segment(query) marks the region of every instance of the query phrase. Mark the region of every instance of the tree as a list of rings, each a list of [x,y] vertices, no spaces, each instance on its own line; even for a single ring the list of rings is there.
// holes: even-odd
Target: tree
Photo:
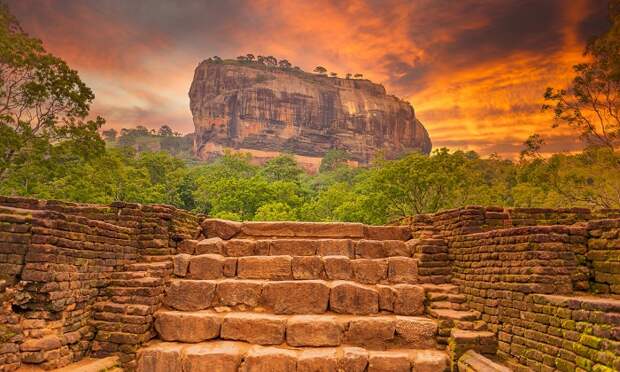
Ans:
[[[576,130],[588,145],[608,148],[614,150],[620,139],[620,17],[618,13],[620,1],[612,0],[610,4],[610,17],[612,25],[609,31],[588,44],[585,54],[591,57],[591,62],[578,64],[573,67],[576,75],[568,89],[559,89],[547,88],[544,97],[547,102],[542,109],[553,111],[555,121],[554,127],[564,124]]]
[[[339,75],[335,72],[331,72],[330,75],[332,77],[336,77]]]
[[[286,69],[290,69],[292,65],[291,64],[288,60],[284,59],[282,60],[280,60],[279,65],[280,68]]]
[[[158,133],[159,136],[173,136],[173,131],[170,126],[166,125],[164,125],[159,128]]]
[[[319,172],[323,173],[324,172],[332,171],[341,166],[347,164],[347,162],[350,158],[349,154],[345,151],[341,149],[331,149],[325,154],[320,163]]]
[[[277,181],[284,180],[297,181],[303,172],[292,155],[284,154],[268,160],[261,169],[259,173],[269,181]]]
[[[263,64],[264,66],[266,59],[267,58],[261,55],[258,55],[257,57],[257,61],[259,64]]]
[[[246,56],[238,56],[236,59],[240,62],[246,62],[248,61]]]
[[[352,75],[351,73],[347,73],[346,75],[346,79],[351,79]]]
[[[269,56],[265,57],[265,64],[269,66],[274,66],[274,67],[278,65],[278,62],[276,58],[272,56]]]
[[[98,132],[104,121],[100,116],[93,120],[86,120],[94,94],[81,80],[76,71],[71,69],[65,62],[49,53],[44,48],[40,40],[32,38],[23,32],[17,21],[9,12],[5,5],[0,5],[0,183],[8,180],[17,171],[23,175],[30,170],[53,167],[67,166],[72,162],[100,155],[104,150],[104,143]],[[27,182],[33,182],[37,175],[32,171]]]
[[[255,57],[253,54],[246,54],[246,60],[252,62],[250,61],[254,61]]]
[[[528,158],[541,158],[540,150],[545,143],[544,139],[538,134],[534,134],[529,136],[527,140],[524,143],[524,149],[520,153],[520,157],[522,160]]]
[[[325,74],[327,72],[327,68],[326,70],[325,68],[321,66],[317,66],[316,68],[315,66],[314,72],[315,72],[321,75]]]
[[[104,137],[105,140],[111,142],[115,142],[118,134],[117,130],[113,128],[109,128],[111,129],[105,130],[102,133]]]
[[[354,77],[359,79],[363,78],[363,74],[359,73],[356,73],[354,76]]]

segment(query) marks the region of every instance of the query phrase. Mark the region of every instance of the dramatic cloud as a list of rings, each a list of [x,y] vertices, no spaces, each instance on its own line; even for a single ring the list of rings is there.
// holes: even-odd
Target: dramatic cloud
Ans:
[[[167,124],[184,133],[193,131],[187,95],[195,66],[203,59],[215,55],[231,58],[248,52],[285,58],[307,70],[320,64],[342,75],[348,72],[359,73],[386,86],[389,91],[409,100],[428,129],[435,145],[512,156],[518,152],[523,141],[535,131],[547,137],[548,151],[572,151],[580,146],[573,137],[560,130],[551,130],[550,115],[540,111],[542,94],[547,86],[563,86],[570,82],[572,65],[583,60],[582,53],[587,40],[606,28],[606,0],[408,0],[324,0],[302,1],[236,0],[136,1],[114,0],[9,0],[9,6],[29,33],[42,39],[49,50],[65,59],[78,70],[97,95],[93,112],[106,117],[110,126],[119,127],[141,124],[151,128]]]

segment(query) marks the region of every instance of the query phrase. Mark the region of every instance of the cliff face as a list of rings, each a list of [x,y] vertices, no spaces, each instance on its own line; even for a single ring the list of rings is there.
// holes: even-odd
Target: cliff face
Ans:
[[[205,159],[221,154],[225,149],[248,151],[259,157],[275,156],[279,152],[293,153],[301,157],[320,159],[328,150],[336,148],[346,150],[353,160],[363,164],[368,162],[376,151],[383,150],[389,158],[406,151],[418,150],[428,154],[432,148],[427,131],[416,118],[411,105],[393,96],[387,95],[383,86],[366,80],[338,79],[301,72],[233,62],[210,62],[204,61],[196,68],[189,94],[195,129],[194,149],[198,157]]]

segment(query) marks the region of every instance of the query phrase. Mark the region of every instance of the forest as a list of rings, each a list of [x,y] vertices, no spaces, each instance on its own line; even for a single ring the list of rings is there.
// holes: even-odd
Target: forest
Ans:
[[[143,127],[137,127],[142,136],[158,140],[154,148],[148,143],[137,149],[136,130],[127,129],[119,135],[103,129],[105,118],[90,116],[90,106],[95,98],[93,92],[63,60],[47,52],[40,41],[27,35],[5,6],[0,11],[0,194],[91,203],[109,203],[115,201],[168,204],[216,217],[238,220],[358,221],[373,224],[393,222],[408,216],[467,205],[495,205],[509,207],[563,207],[620,208],[620,157],[617,151],[617,142],[620,136],[620,29],[617,12],[612,8],[610,30],[587,45],[588,62],[574,66],[575,77],[570,87],[543,91],[550,125],[569,128],[583,139],[584,149],[578,153],[558,153],[544,158],[541,154],[545,139],[535,134],[528,138],[518,159],[503,159],[493,155],[482,157],[474,152],[437,149],[429,156],[411,152],[396,160],[386,160],[378,153],[369,167],[348,167],[346,151],[334,150],[327,153],[317,174],[307,175],[296,163],[292,155],[284,154],[259,166],[251,164],[249,154],[228,153],[209,164],[193,161],[187,157],[188,140],[165,126],[152,133]]]

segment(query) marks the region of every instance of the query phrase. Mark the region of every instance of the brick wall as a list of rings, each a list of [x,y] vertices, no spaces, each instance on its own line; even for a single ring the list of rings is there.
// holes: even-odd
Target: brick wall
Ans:
[[[0,297],[2,304],[0,311],[0,370],[12,370],[20,366],[20,362],[36,364],[47,369],[59,367],[80,359],[90,352],[99,330],[93,321],[96,303],[111,300],[106,290],[116,273],[123,272],[131,265],[141,261],[160,261],[175,252],[177,242],[196,235],[198,228],[198,217],[168,206],[143,206],[134,204],[116,203],[110,206],[88,205],[18,198],[0,197]]]

